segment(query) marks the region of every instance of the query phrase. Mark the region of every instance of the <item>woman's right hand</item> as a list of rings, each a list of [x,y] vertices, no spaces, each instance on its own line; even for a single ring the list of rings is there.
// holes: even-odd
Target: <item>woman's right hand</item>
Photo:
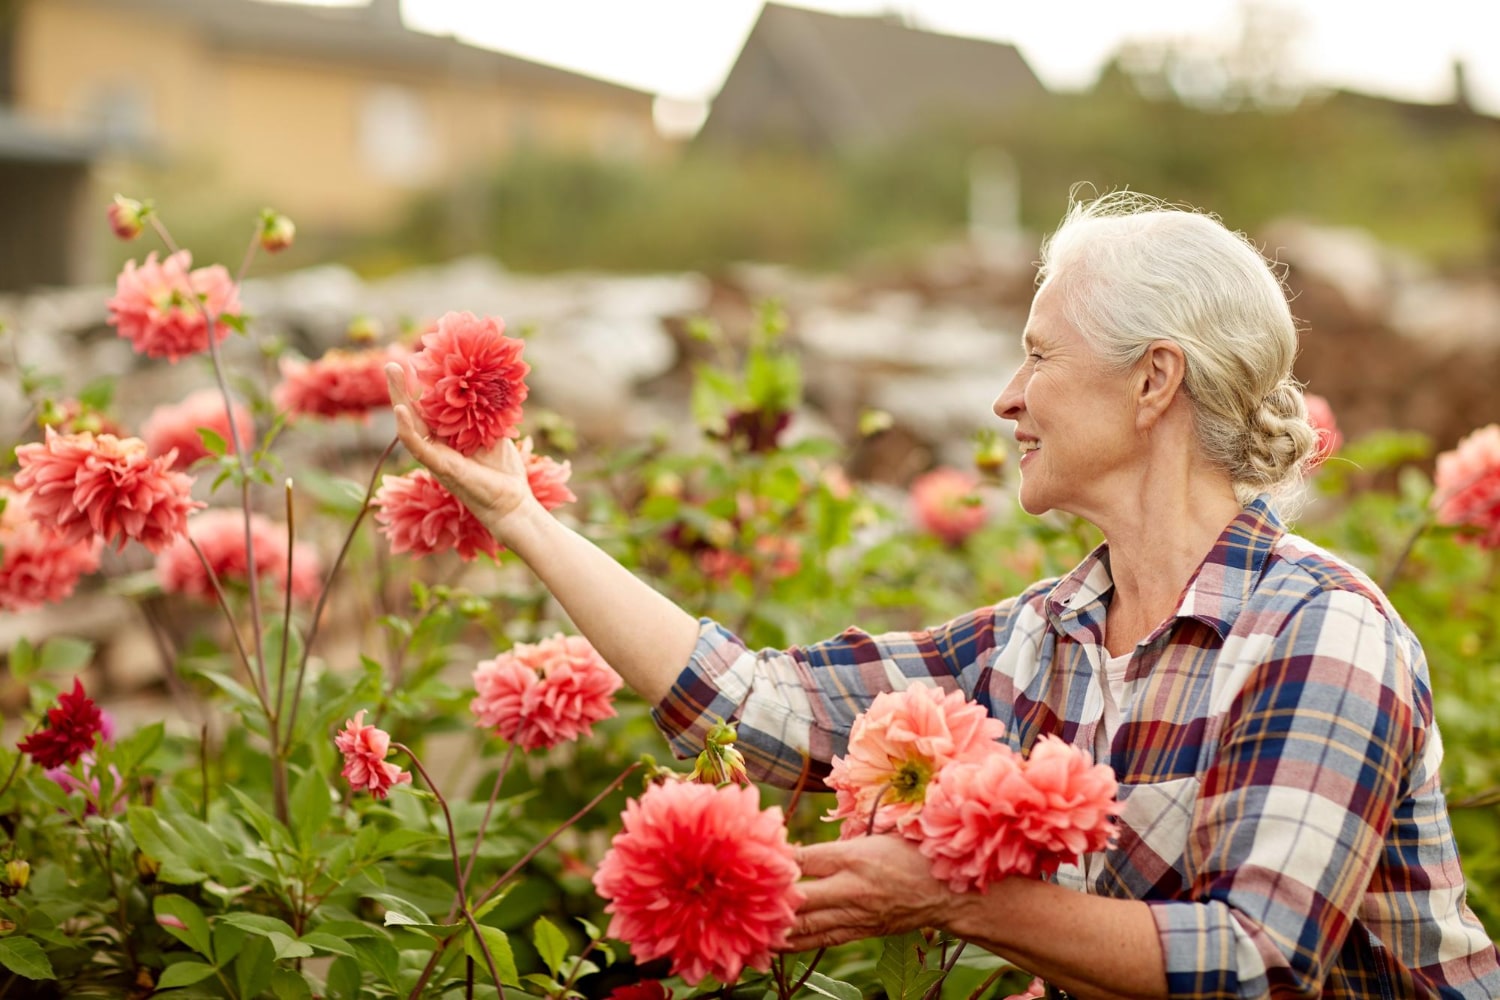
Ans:
[[[486,451],[466,456],[433,437],[413,406],[405,368],[395,362],[384,366],[399,439],[413,456],[420,462],[501,541],[505,541],[506,525],[519,516],[529,516],[529,507],[543,512],[530,490],[524,461],[513,440],[503,439]]]

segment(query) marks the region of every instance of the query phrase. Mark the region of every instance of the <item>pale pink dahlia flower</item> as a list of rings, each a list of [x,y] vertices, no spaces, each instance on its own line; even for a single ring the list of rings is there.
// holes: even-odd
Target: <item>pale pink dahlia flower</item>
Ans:
[[[532,438],[528,435],[519,442],[518,449],[524,462],[528,480],[528,485],[533,495],[546,510],[552,510],[563,504],[576,501],[576,497],[567,484],[571,476],[571,463],[567,461],[559,462],[549,457],[534,453]]]
[[[26,494],[28,516],[55,527],[67,542],[81,542],[95,536],[122,549],[127,540],[135,539],[156,553],[185,532],[189,513],[205,505],[190,498],[191,478],[172,469],[173,454],[150,458],[144,440],[101,434],[60,435],[48,428],[44,442],[24,445],[15,451],[20,468],[14,485]]]
[[[215,341],[223,341],[232,327],[223,317],[239,315],[238,289],[225,268],[219,265],[191,270],[191,254],[183,249],[157,263],[154,251],[139,265],[129,260],[117,279],[116,296],[108,301],[109,324],[115,326],[119,335],[130,340],[135,350],[152,358],[165,358],[175,364],[178,359],[208,350],[209,342],[205,309],[215,317]]]
[[[627,802],[622,827],[600,864],[592,882],[612,916],[611,935],[629,943],[638,963],[669,955],[672,973],[694,986],[709,974],[725,984],[735,982],[746,967],[769,970],[773,950],[784,943],[803,897],[796,886],[799,874],[780,808],[759,809],[759,792],[752,787],[669,782],[652,786],[640,798]]]
[[[390,738],[386,732],[374,726],[363,724],[365,710],[360,710],[335,737],[336,748],[344,755],[345,765],[341,773],[348,780],[355,791],[368,790],[377,800],[386,798],[391,787],[412,782],[411,775],[395,764],[385,760],[390,751]]]
[[[408,552],[418,556],[454,550],[462,560],[471,561],[481,552],[492,557],[499,555],[500,545],[484,525],[427,470],[419,469],[401,476],[384,476],[382,485],[373,498],[377,525],[390,542],[392,553]]]
[[[837,804],[825,819],[844,821],[840,836],[844,839],[894,830],[912,834],[932,778],[949,762],[979,759],[1001,748],[996,742],[1004,736],[1004,725],[976,703],[969,702],[959,690],[945,693],[933,685],[916,684],[900,692],[881,692],[852,724],[846,755],[834,758],[827,785],[836,792]]]
[[[502,322],[494,318],[480,318],[468,313],[449,312],[439,320],[435,330],[422,336],[421,350],[411,357],[410,367],[421,390],[415,409],[432,433],[466,456],[489,449],[502,438],[515,437],[528,391],[525,378],[531,368],[520,358],[525,342],[504,335]]]
[[[987,522],[988,514],[979,493],[979,479],[971,473],[945,466],[933,470],[917,478],[911,485],[910,497],[915,518],[920,527],[951,545],[959,545]]]
[[[1438,523],[1479,529],[1475,534],[1458,536],[1486,549],[1500,548],[1500,424],[1492,424],[1474,431],[1459,441],[1455,449],[1438,455],[1435,474],[1433,503]]]
[[[273,391],[272,400],[277,407],[294,415],[334,418],[349,416],[367,420],[371,412],[391,405],[383,365],[406,358],[408,351],[399,347],[380,347],[353,351],[334,348],[315,361],[284,359],[280,362],[282,381]]]
[[[536,644],[518,644],[509,652],[478,664],[473,674],[476,695],[470,706],[478,725],[495,730],[496,734],[528,751],[591,735],[593,724],[616,714],[611,699],[623,681],[584,637],[557,635]]]
[[[0,586],[0,610],[11,612],[27,611],[65,599],[72,594],[80,578],[98,569],[102,543],[96,538],[68,541],[52,528],[32,519],[26,512],[25,499],[4,485],[0,485]]]
[[[218,435],[225,442],[227,454],[237,451],[222,393],[215,389],[201,389],[190,394],[177,404],[166,404],[156,407],[142,424],[141,434],[151,456],[155,457],[176,450],[174,469],[185,469],[210,453],[198,429],[207,429]],[[249,409],[236,400],[233,405],[234,423],[242,444],[247,448],[253,440],[253,422]]]

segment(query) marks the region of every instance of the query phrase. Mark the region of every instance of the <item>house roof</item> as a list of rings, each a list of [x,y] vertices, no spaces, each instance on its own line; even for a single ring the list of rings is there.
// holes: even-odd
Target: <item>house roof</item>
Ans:
[[[805,111],[833,143],[892,139],[936,116],[970,116],[994,112],[999,107],[1046,92],[1018,50],[1010,44],[927,31],[890,16],[847,16],[766,2],[716,102],[732,97],[745,55],[758,48],[769,54],[786,84],[794,90]],[[704,133],[716,131],[711,110]]]
[[[46,127],[0,109],[0,162],[48,163],[66,165],[83,165],[91,162],[101,154],[102,144],[95,139]]]
[[[195,25],[213,46],[223,50],[285,56],[298,56],[349,63],[391,66],[463,77],[497,80],[517,85],[595,94],[601,96],[651,98],[647,92],[466,43],[449,36],[432,35],[407,28],[400,19],[399,0],[371,0],[367,6],[313,6],[294,3],[271,3],[260,0],[85,0],[115,10],[125,8],[168,15],[179,23]]]

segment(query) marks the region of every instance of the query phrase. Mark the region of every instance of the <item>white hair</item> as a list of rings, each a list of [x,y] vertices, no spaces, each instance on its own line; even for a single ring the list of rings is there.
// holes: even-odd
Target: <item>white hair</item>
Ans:
[[[1192,404],[1196,431],[1207,458],[1227,472],[1242,503],[1265,491],[1285,500],[1301,481],[1301,469],[1316,440],[1300,386],[1291,375],[1299,338],[1284,289],[1270,264],[1242,234],[1231,232],[1214,217],[1132,192],[1115,192],[1085,201],[1074,201],[1058,229],[1043,243],[1038,281],[1061,293],[1066,317],[1111,366],[1124,370],[1138,362],[1152,343],[1168,340],[1182,348],[1186,362],[1183,387]]]

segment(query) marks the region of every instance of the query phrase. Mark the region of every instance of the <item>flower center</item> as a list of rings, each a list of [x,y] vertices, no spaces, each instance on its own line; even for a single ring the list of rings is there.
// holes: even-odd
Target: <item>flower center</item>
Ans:
[[[928,762],[919,758],[905,761],[896,768],[890,781],[888,795],[892,801],[904,803],[919,803],[925,800],[925,790],[933,772]]]

